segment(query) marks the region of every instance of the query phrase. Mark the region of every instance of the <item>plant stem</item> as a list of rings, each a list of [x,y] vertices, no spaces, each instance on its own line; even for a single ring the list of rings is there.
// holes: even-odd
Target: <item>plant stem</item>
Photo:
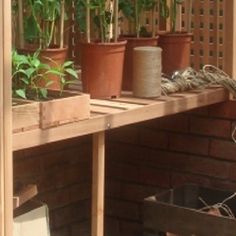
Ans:
[[[41,49],[42,47],[42,30],[38,21],[36,15],[34,7],[32,0],[29,0],[32,11],[32,15],[34,20],[36,24],[36,27],[39,33],[40,38],[40,42],[39,43]]]

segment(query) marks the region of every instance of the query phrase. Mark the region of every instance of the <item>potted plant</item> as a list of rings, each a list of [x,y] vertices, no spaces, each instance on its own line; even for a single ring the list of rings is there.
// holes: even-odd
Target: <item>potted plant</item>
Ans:
[[[18,43],[16,46],[20,53],[28,54],[32,54],[39,49],[41,61],[55,67],[63,65],[67,58],[68,47],[65,43],[64,29],[65,27],[66,11],[65,13],[66,7],[65,6],[68,0],[38,0],[40,1],[32,0],[17,0],[18,18],[18,34],[19,38]],[[53,75],[50,79],[54,81],[49,87],[52,89],[60,89],[60,82],[57,81],[60,79],[57,75]]]
[[[127,40],[127,44],[125,54],[125,58],[123,78],[123,83],[122,88],[125,90],[132,90],[133,72],[133,48],[140,46],[157,46],[157,38],[155,24],[155,11],[158,1],[156,0],[120,0],[119,8],[123,15],[128,21],[129,25],[134,25],[133,29],[130,33],[121,35],[121,38]],[[151,32],[148,32],[145,26],[146,19],[142,19],[145,12],[151,12],[152,16],[151,26],[152,30]]]
[[[18,106],[13,107],[14,130],[25,129],[31,129],[37,125],[42,128],[47,128],[65,123],[88,118],[90,113],[89,110],[89,95],[65,90],[65,86],[77,78],[77,74],[74,69],[73,62],[69,61],[65,62],[64,64],[57,67],[51,67],[40,60],[38,51],[31,55],[23,55],[19,54],[15,51],[12,52],[12,94],[15,102]],[[51,73],[60,77],[60,90],[50,90],[49,88],[53,81],[48,77]],[[71,107],[76,107],[78,106],[78,109],[71,109]],[[70,79],[66,78],[69,74]],[[43,83],[44,87],[39,85]]]
[[[181,23],[178,17],[181,13],[181,5],[186,1],[182,0],[171,0],[168,5],[167,0],[161,0],[160,3],[161,16],[165,18],[165,19],[169,18],[169,31],[165,32],[159,32],[159,46],[163,49],[162,54],[162,70],[166,75],[171,75],[174,71],[184,69],[190,66],[190,50],[192,35],[190,32],[191,11],[192,7],[192,0],[189,0],[189,8],[187,14],[188,14],[187,31],[183,32],[181,29]]]
[[[86,42],[80,42],[81,56],[81,67],[82,71],[81,75],[83,88],[83,92],[89,92],[92,98],[99,98],[116,97],[120,96],[122,79],[124,55],[126,41],[118,41],[118,0],[89,0],[77,0],[77,14],[86,17]],[[91,33],[90,27],[93,27],[93,31],[97,31],[97,37],[91,37],[90,31]]]

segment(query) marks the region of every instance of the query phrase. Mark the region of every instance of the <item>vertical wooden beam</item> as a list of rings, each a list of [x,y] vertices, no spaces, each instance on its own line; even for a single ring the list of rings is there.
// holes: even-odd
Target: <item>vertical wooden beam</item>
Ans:
[[[225,48],[224,57],[224,70],[231,76],[235,79],[236,79],[236,69],[235,65],[236,61],[236,14],[235,16],[236,8],[236,4],[235,0],[227,0],[226,2],[225,0],[224,15],[225,19],[224,28],[225,37],[224,38],[224,44]]]
[[[12,131],[11,100],[11,1],[1,0],[0,3],[0,236],[12,236],[13,220],[13,195],[12,190],[13,186],[12,169]]]
[[[105,178],[105,132],[104,131],[97,133],[93,134],[93,165],[92,172],[93,170],[92,177],[92,236],[103,236],[104,232],[104,192],[105,182],[104,184]]]

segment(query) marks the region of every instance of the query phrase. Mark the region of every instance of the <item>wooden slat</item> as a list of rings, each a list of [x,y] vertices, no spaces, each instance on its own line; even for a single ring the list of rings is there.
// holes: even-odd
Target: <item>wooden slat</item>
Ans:
[[[92,236],[103,236],[104,234],[104,191],[105,183],[104,185],[105,177],[105,132],[104,131],[97,133],[93,134],[93,163],[92,182],[93,180],[92,189]]]
[[[16,193],[15,193],[13,198],[14,200],[13,205],[14,203],[14,209],[17,208],[23,204],[28,201],[32,198],[38,194],[37,187],[36,185],[29,185],[25,186]]]
[[[124,109],[122,110],[132,109],[140,107],[142,107],[142,105],[133,103],[128,103],[119,101],[119,99],[115,100],[103,100],[95,99],[91,99],[90,104],[95,105],[105,106],[110,107]]]
[[[90,108],[92,112],[94,112],[106,114],[114,114],[119,113],[123,111],[124,111],[124,109],[118,108],[109,107],[105,106],[91,105],[90,104]]]
[[[11,104],[12,106],[11,97],[11,31],[9,27],[11,26],[11,1],[0,1],[0,236],[12,236],[13,220],[13,194],[12,159],[12,127]]]
[[[136,109],[128,110],[116,113],[94,116],[87,120],[77,122],[60,126],[46,130],[42,130],[38,129],[21,133],[14,134],[13,139],[13,148],[16,150],[40,145],[52,142],[94,133],[130,124],[160,117],[190,110],[196,108],[222,102],[228,100],[228,92],[222,88],[216,89],[206,89],[199,93],[194,93],[190,94],[186,97],[181,97],[172,98],[165,102],[161,101],[157,101]]]

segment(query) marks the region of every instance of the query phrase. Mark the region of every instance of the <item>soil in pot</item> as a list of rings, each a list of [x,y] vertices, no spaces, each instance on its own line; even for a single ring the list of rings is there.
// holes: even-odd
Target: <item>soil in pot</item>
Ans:
[[[119,97],[121,92],[122,77],[123,73],[124,56],[126,41],[123,41],[115,43],[81,43],[81,65],[82,71],[81,75],[83,88],[83,91],[90,94],[91,98],[104,98]]]
[[[163,49],[162,54],[162,70],[164,74],[170,75],[175,71],[184,69],[190,66],[190,54],[192,34],[188,33],[168,33],[166,34],[160,34],[159,37],[159,46]]]
[[[129,35],[120,36],[122,37],[120,38],[123,39],[127,41],[127,43],[125,53],[124,65],[123,74],[122,89],[127,91],[131,91],[132,90],[133,76],[133,50],[135,47],[144,46],[157,46],[158,41],[158,37],[142,37],[138,38],[135,36]]]

